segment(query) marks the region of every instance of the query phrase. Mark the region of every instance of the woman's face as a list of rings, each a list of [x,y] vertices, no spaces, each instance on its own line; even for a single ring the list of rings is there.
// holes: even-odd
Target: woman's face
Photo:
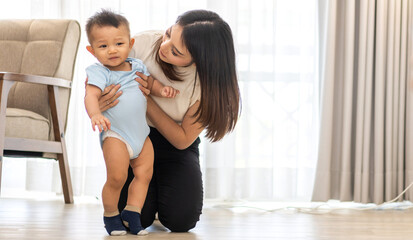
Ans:
[[[182,67],[191,65],[193,63],[191,54],[188,51],[181,38],[182,27],[176,24],[167,29],[163,37],[159,52],[160,59],[163,61],[173,65]]]

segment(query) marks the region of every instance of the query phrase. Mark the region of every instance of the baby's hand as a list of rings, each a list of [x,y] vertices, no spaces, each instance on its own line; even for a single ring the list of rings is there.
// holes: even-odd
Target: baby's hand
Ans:
[[[179,90],[175,89],[174,88],[169,86],[166,86],[162,88],[161,92],[161,96],[168,98],[175,98],[175,96],[179,94]]]
[[[107,118],[100,113],[96,114],[91,117],[92,128],[94,132],[95,131],[95,127],[96,125],[99,131],[99,132],[106,131],[109,129],[110,129],[111,124],[108,118]]]

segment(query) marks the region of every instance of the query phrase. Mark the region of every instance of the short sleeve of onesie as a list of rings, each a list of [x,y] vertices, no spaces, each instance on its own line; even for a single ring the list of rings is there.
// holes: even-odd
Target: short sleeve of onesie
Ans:
[[[109,75],[110,73],[108,69],[103,66],[96,63],[97,64],[90,65],[90,66],[86,68],[86,72],[88,80],[88,84],[90,84],[98,87],[103,91],[109,79]]]

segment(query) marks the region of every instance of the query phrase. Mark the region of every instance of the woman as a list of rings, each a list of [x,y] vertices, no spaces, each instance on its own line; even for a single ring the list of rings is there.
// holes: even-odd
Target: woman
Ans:
[[[199,135],[205,129],[207,138],[213,142],[217,141],[223,138],[225,134],[233,130],[237,122],[240,106],[240,98],[235,63],[235,54],[232,34],[229,25],[214,12],[203,10],[193,10],[180,15],[175,24],[163,33],[151,31],[140,33],[134,37],[136,43],[130,56],[141,59],[147,67],[152,77],[179,90],[180,94],[174,99],[166,100],[149,95],[147,99],[147,116],[150,127],[150,138],[153,144],[155,156],[153,176],[149,188],[141,216],[142,226],[146,228],[152,224],[157,213],[161,223],[170,230],[174,232],[185,232],[195,227],[202,210],[203,198],[202,179],[199,162]],[[100,100],[101,111],[114,106],[120,93],[115,94],[119,86],[106,89]],[[133,177],[131,171],[123,190],[119,202],[119,210],[123,209],[126,203],[128,185]],[[137,73],[137,80],[141,85],[141,90],[148,95],[151,88],[147,83],[147,76]]]

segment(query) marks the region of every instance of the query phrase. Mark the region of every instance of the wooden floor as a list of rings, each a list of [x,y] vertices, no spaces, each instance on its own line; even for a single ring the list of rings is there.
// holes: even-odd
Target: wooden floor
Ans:
[[[0,239],[39,240],[57,239],[70,240],[119,239],[136,239],[149,240],[153,239],[190,240],[235,240],[258,239],[326,239],[330,240],[339,239],[384,239],[399,240],[413,239],[413,209],[401,210],[392,209],[360,211],[347,209],[326,213],[322,211],[313,211],[313,213],[306,213],[300,212],[293,208],[280,210],[272,212],[249,208],[228,208],[211,204],[206,204],[200,221],[195,229],[188,233],[171,233],[158,222],[146,230],[150,232],[147,236],[140,237],[130,234],[118,237],[112,237],[107,235],[103,227],[102,216],[102,209],[101,204],[76,201],[76,204],[64,204],[62,199],[48,199],[44,200],[0,198]]]

